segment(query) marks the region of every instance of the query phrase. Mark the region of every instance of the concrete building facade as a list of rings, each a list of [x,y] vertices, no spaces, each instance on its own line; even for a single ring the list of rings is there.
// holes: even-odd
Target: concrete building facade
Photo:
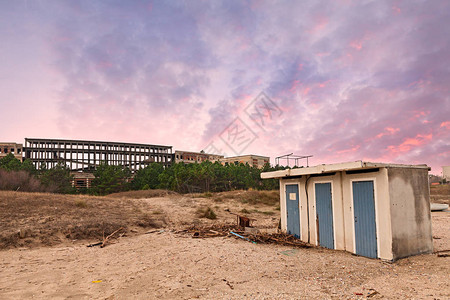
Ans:
[[[255,155],[251,154],[249,155],[245,155],[222,158],[220,161],[222,164],[238,164],[240,163],[247,164],[247,163],[251,166],[258,168],[263,168],[265,164],[270,163],[270,157]]]
[[[174,159],[176,163],[181,163],[179,162],[188,163],[200,163],[204,161],[210,161],[214,163],[214,162],[219,161],[219,160],[224,158],[224,156],[220,155],[204,153],[205,152],[193,152],[176,150],[174,154]]]
[[[444,178],[448,181],[450,181],[450,166],[442,166],[442,174],[443,178]]]
[[[432,251],[432,239],[428,176],[429,168],[425,165],[408,165],[384,164],[358,161],[348,163],[334,164],[261,173],[261,178],[280,178],[281,229],[296,236],[305,242],[333,249],[349,251],[358,255],[392,261],[403,257]]]
[[[71,172],[72,179],[71,181],[72,187],[74,187],[77,189],[81,189],[85,188],[88,189],[92,187],[93,179],[94,181],[95,177],[93,173],[83,172]]]
[[[23,146],[24,145],[11,142],[0,142],[0,159],[6,156],[11,153],[15,156],[14,157],[22,162],[23,160]]]

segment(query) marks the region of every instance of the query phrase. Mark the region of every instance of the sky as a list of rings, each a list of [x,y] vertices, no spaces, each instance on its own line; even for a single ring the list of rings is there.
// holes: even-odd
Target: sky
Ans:
[[[204,151],[231,156],[250,153],[274,158],[285,154],[312,155],[310,165],[361,160],[386,163],[427,164],[433,174],[440,174],[444,165],[450,165],[450,1],[354,1],[350,0],[294,1],[124,1],[0,0],[0,140],[23,143],[25,137],[94,140],[169,145],[178,150]]]

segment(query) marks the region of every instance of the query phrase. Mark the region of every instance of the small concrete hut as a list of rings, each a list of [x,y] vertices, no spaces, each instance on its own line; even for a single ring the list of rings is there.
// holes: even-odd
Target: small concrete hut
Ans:
[[[429,167],[425,165],[409,165],[376,163],[358,161],[336,164],[326,164],[310,167],[283,170],[262,173],[260,178],[280,178],[281,229],[305,242],[333,249],[344,250],[366,257],[392,260],[432,251],[432,239],[428,176]]]

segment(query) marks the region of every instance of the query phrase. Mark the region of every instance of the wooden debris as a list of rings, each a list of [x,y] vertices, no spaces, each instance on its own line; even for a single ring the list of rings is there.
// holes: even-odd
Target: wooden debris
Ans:
[[[291,235],[284,233],[277,233],[269,234],[259,233],[261,234],[251,235],[248,236],[250,240],[260,243],[273,244],[286,245],[296,247],[305,248],[309,248],[313,246],[298,239]]]
[[[145,234],[158,233],[162,231],[158,229],[156,230],[151,230],[144,233]]]
[[[368,295],[367,294],[367,298],[370,298],[378,294],[379,294],[379,292],[375,290],[372,292]]]
[[[435,251],[432,253],[438,254],[436,253],[450,252],[450,249],[448,249],[444,250]]]
[[[109,239],[110,238],[115,234],[124,228],[122,227],[118,229],[109,235],[105,238],[104,239],[100,247],[102,248],[106,246],[106,244]]]
[[[103,242],[96,242],[98,243],[93,243],[86,246],[88,247],[92,247],[102,245]]]
[[[224,279],[222,280],[231,288],[229,289],[234,289],[234,288],[228,280]]]
[[[308,248],[313,246],[298,239],[291,235],[284,233],[261,233],[251,234],[247,232],[240,230],[239,226],[235,225],[227,224],[215,224],[210,226],[199,226],[194,225],[183,230],[175,232],[179,234],[185,233],[186,234],[190,234],[192,238],[211,238],[215,237],[236,236],[230,232],[237,233],[250,241],[255,243],[272,244],[276,244],[290,246],[295,247]]]
[[[434,251],[433,253],[437,255],[437,257],[450,257],[450,249],[445,249],[447,250]]]
[[[203,238],[220,237],[227,236],[229,232],[229,231],[233,230],[237,227],[236,226],[227,224],[216,224],[208,227],[204,226],[198,226],[194,225],[189,227],[184,230],[180,231],[175,232],[177,233],[186,233],[191,234],[192,238]]]

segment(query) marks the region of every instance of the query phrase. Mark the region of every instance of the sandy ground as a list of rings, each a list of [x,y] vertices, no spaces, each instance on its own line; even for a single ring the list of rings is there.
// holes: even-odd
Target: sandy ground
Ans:
[[[450,257],[439,257],[435,254],[421,255],[400,260],[394,263],[360,257],[341,251],[334,251],[320,248],[298,249],[277,245],[252,244],[243,240],[226,237],[203,239],[193,239],[189,236],[173,232],[191,222],[198,207],[211,206],[219,213],[216,221],[193,219],[197,223],[234,222],[234,217],[225,212],[225,208],[232,207],[235,211],[252,208],[245,203],[218,203],[206,198],[167,197],[142,200],[151,203],[151,210],[167,215],[168,225],[160,232],[121,238],[104,248],[86,248],[87,241],[76,241],[58,246],[29,249],[22,248],[0,251],[0,299],[190,299],[298,299],[302,298],[341,299],[385,298],[390,299],[450,299],[449,277],[450,271]],[[432,216],[435,251],[450,249],[450,212],[433,212]],[[279,217],[266,212],[275,211],[270,206],[260,206],[252,215],[260,226],[273,226]]]

